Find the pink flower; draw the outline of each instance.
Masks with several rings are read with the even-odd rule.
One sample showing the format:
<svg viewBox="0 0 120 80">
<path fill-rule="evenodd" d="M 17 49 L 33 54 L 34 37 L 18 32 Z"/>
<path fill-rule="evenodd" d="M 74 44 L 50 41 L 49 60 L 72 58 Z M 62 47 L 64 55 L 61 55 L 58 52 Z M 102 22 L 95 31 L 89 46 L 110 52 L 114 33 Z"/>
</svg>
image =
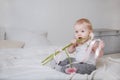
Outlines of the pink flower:
<svg viewBox="0 0 120 80">
<path fill-rule="evenodd" d="M 77 69 L 73 67 L 74 68 L 68 68 L 64 71 L 68 74 L 74 73 L 78 70 Z"/>
</svg>

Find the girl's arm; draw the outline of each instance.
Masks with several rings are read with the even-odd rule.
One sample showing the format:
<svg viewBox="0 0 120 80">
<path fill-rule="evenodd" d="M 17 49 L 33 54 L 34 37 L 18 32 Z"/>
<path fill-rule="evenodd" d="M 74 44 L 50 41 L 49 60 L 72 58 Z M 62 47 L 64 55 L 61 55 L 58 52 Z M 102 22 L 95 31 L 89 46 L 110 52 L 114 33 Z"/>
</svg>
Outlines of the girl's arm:
<svg viewBox="0 0 120 80">
<path fill-rule="evenodd" d="M 98 42 L 95 42 L 95 43 L 92 48 L 93 53 L 95 53 L 97 48 L 98 48 L 99 45 L 100 47 L 101 48 L 99 53 L 98 58 L 102 57 L 104 53 L 103 49 L 104 47 L 104 42 L 102 41 Z"/>
<path fill-rule="evenodd" d="M 100 50 L 100 56 L 99 54 L 98 58 L 102 57 L 104 53 L 103 48 Z"/>
<path fill-rule="evenodd" d="M 73 53 L 76 49 L 76 46 L 74 45 L 71 46 L 67 48 L 69 49 L 67 49 L 69 53 Z"/>
</svg>

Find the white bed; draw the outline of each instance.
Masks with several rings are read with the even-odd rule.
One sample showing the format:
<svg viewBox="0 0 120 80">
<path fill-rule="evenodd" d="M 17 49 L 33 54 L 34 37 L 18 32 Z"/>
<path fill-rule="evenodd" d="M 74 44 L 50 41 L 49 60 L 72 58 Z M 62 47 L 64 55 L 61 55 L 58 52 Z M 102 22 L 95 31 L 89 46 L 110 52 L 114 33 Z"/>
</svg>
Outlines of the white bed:
<svg viewBox="0 0 120 80">
<path fill-rule="evenodd" d="M 17 37 L 14 35 L 11 36 L 10 33 L 11 32 L 7 31 L 9 35 L 7 38 L 8 41 L 3 44 L 2 45 L 0 49 L 0 80 L 118 80 L 120 79 L 119 75 L 120 77 L 120 53 L 104 55 L 104 57 L 100 59 L 97 65 L 97 70 L 96 70 L 89 75 L 85 74 L 86 75 L 76 74 L 69 75 L 55 70 L 50 67 L 49 64 L 48 64 L 44 66 L 41 63 L 42 60 L 51 53 L 55 51 L 57 49 L 61 48 L 60 46 L 56 46 L 50 45 L 49 41 L 47 39 L 47 33 L 45 32 L 40 33 L 36 35 L 37 34 L 30 31 L 26 32 L 27 31 L 22 30 L 22 37 L 19 31 L 19 33 Z M 12 47 L 7 45 L 6 47 L 6 44 L 10 44 L 11 46 L 11 42 L 12 41 L 15 40 L 20 41 L 20 42 L 14 42 L 14 47 L 12 44 Z M 29 34 L 33 37 L 25 37 L 29 35 Z M 21 46 L 19 45 L 18 47 L 18 43 L 22 45 Z M 13 30 L 12 32 L 11 34 L 13 34 Z M 17 30 L 15 31 L 14 29 L 15 33 Z M 24 44 L 24 49 L 23 47 Z M 33 38 L 34 36 L 34 40 Z M 21 41 L 22 43 L 20 43 Z"/>
<path fill-rule="evenodd" d="M 55 48 L 55 46 L 49 46 L 49 47 L 41 50 L 41 49 L 34 48 L 36 49 L 29 48 L 25 49 L 2 49 L 0 52 L 0 80 L 58 80 L 56 79 L 63 80 L 68 80 L 73 76 L 69 75 L 65 74 L 50 68 L 47 64 L 46 66 L 41 65 L 41 60 L 43 60 L 48 54 L 48 52 L 53 52 L 53 51 Z M 104 56 L 98 63 L 98 69 L 95 71 L 90 75 L 84 74 L 86 75 L 75 74 L 73 77 L 73 80 L 79 80 L 83 79 L 84 80 L 91 79 L 89 80 L 96 79 L 106 79 L 116 80 L 120 79 L 119 74 L 120 76 L 120 53 L 117 54 L 113 54 Z M 112 58 L 109 58 L 110 57 Z"/>
</svg>

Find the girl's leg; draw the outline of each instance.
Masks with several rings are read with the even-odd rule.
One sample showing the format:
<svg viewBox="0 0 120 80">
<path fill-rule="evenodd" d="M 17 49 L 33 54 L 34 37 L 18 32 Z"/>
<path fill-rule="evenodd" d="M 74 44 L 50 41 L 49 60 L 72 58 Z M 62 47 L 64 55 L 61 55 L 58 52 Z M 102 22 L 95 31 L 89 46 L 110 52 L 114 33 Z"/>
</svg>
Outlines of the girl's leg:
<svg viewBox="0 0 120 80">
<path fill-rule="evenodd" d="M 96 68 L 94 65 L 85 63 L 77 63 L 73 64 L 73 67 L 76 68 L 77 72 L 76 70 L 76 73 L 85 74 L 89 74 L 93 71 L 97 69 Z M 69 65 L 65 66 L 64 65 L 61 69 L 62 72 L 66 73 L 65 70 L 71 66 Z"/>
<path fill-rule="evenodd" d="M 75 64 L 73 65 L 77 68 L 77 72 L 75 73 L 86 74 L 91 74 L 92 71 L 96 70 L 96 66 L 91 64 L 83 63 L 78 63 L 80 64 Z"/>
<path fill-rule="evenodd" d="M 60 62 L 58 65 L 63 66 L 70 64 L 69 59 L 67 57 L 65 60 L 61 61 Z M 75 62 L 76 61 L 75 58 L 70 57 L 71 62 Z"/>
</svg>

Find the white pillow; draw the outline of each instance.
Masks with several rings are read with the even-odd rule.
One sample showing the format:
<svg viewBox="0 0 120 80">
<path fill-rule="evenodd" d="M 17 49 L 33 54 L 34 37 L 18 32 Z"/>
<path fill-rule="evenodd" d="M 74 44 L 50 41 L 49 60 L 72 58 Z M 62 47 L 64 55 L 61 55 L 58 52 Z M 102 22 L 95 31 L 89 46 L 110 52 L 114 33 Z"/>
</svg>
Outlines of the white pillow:
<svg viewBox="0 0 120 80">
<path fill-rule="evenodd" d="M 43 31 L 40 31 L 38 32 L 34 30 L 30 30 L 25 28 L 13 27 L 9 27 L 11 28 L 6 28 L 7 39 L 10 40 L 16 40 L 25 42 L 25 47 L 24 45 L 25 48 L 38 46 L 42 46 L 49 45 L 49 41 L 47 39 L 47 32 Z"/>
<path fill-rule="evenodd" d="M 23 48 L 24 46 L 24 42 L 19 41 L 7 40 L 0 40 L 0 48 Z"/>
</svg>

